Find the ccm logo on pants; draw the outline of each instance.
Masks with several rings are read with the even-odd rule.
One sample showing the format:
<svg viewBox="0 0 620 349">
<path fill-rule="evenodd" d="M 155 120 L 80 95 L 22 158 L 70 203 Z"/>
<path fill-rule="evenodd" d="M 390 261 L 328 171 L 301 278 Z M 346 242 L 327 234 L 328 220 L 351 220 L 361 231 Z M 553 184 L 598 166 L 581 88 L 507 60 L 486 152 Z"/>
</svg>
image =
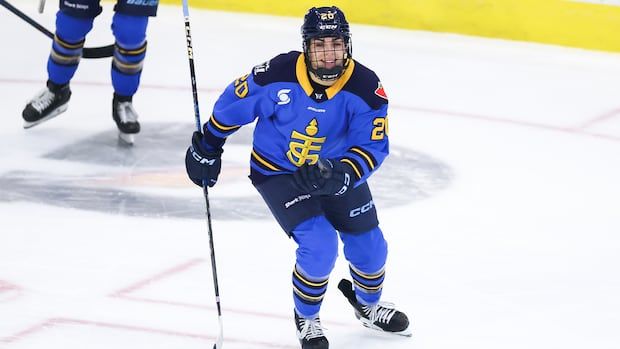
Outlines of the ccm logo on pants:
<svg viewBox="0 0 620 349">
<path fill-rule="evenodd" d="M 349 214 L 349 217 L 355 217 L 361 214 L 365 213 L 374 207 L 374 204 L 372 200 L 371 201 L 367 203 L 360 207 L 352 209 Z"/>
</svg>

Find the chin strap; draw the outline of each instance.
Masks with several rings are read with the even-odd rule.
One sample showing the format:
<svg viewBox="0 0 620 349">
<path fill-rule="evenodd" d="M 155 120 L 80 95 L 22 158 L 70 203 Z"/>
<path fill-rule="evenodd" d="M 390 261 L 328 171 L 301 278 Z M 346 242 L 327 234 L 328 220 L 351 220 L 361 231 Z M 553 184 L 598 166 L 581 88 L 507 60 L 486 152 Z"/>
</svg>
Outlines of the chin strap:
<svg viewBox="0 0 620 349">
<path fill-rule="evenodd" d="M 308 60 L 307 56 L 304 54 L 306 62 L 307 69 L 319 79 L 325 81 L 332 82 L 340 78 L 348 67 L 350 62 L 350 58 L 346 58 L 343 66 L 337 67 L 330 69 L 320 68 L 314 69 L 311 64 Z"/>
</svg>

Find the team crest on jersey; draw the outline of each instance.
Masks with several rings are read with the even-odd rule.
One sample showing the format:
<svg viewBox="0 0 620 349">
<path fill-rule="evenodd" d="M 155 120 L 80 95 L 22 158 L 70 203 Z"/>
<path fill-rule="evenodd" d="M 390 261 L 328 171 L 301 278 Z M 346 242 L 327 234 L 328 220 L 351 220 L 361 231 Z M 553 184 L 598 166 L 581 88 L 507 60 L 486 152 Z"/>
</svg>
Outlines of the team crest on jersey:
<svg viewBox="0 0 620 349">
<path fill-rule="evenodd" d="M 318 154 L 321 150 L 322 146 L 326 139 L 326 137 L 314 137 L 318 134 L 319 128 L 318 121 L 313 118 L 304 129 L 305 134 L 293 130 L 291 136 L 291 140 L 289 144 L 289 150 L 286 154 L 289 161 L 298 167 L 303 165 L 305 163 L 314 164 L 318 162 Z"/>
<path fill-rule="evenodd" d="M 376 90 L 374 92 L 376 95 L 386 100 L 388 99 L 388 98 L 383 87 L 381 82 L 378 82 L 378 86 Z"/>
</svg>

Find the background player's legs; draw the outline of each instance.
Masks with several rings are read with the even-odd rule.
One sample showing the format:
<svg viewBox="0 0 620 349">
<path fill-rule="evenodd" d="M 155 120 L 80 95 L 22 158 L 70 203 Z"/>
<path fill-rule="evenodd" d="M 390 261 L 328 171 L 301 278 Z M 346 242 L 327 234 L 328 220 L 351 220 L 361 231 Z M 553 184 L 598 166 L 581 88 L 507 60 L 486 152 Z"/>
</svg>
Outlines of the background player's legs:
<svg viewBox="0 0 620 349">
<path fill-rule="evenodd" d="M 56 17 L 56 31 L 47 65 L 48 77 L 46 87 L 27 104 L 22 114 L 25 122 L 23 127 L 30 128 L 67 110 L 68 104 L 71 94 L 69 83 L 76 71 L 81 57 L 86 35 L 92 29 L 94 17 L 99 14 L 101 10 L 97 1 L 90 1 L 89 8 L 81 12 L 64 6 L 62 2 Z"/>
<path fill-rule="evenodd" d="M 113 15 L 112 29 L 115 39 L 115 47 L 111 73 L 112 83 L 115 94 L 121 97 L 130 97 L 135 94 L 139 86 L 142 69 L 146 53 L 146 33 L 149 17 L 145 16 L 129 15 L 117 12 Z"/>
<path fill-rule="evenodd" d="M 111 71 L 111 77 L 114 90 L 113 101 L 113 118 L 121 133 L 121 137 L 130 143 L 133 143 L 133 134 L 140 132 L 140 126 L 137 120 L 138 116 L 132 105 L 132 98 L 138 89 L 144 60 L 146 53 L 146 31 L 148 23 L 148 16 L 130 15 L 117 12 L 113 15 L 112 30 L 116 41 Z"/>
<path fill-rule="evenodd" d="M 48 60 L 47 69 L 50 82 L 56 85 L 61 85 L 68 84 L 73 77 L 77 69 L 81 57 L 86 35 L 92 30 L 94 18 L 81 18 L 65 13 L 62 9 L 58 11 L 56 18 L 56 31 L 51 53 Z"/>
</svg>

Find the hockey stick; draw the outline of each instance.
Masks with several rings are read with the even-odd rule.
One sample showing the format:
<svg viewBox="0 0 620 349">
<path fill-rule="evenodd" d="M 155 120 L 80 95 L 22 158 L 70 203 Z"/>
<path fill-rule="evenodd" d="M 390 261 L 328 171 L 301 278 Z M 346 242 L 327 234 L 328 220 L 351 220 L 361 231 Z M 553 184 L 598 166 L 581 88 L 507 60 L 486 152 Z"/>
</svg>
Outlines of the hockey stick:
<svg viewBox="0 0 620 349">
<path fill-rule="evenodd" d="M 23 20 L 44 34 L 51 39 L 54 39 L 54 34 L 37 22 L 13 6 L 5 0 L 0 0 L 0 4 L 16 15 Z M 101 58 L 112 57 L 114 49 L 114 45 L 107 45 L 109 46 L 87 48 L 87 47 L 83 48 L 82 55 L 83 58 Z"/>
<path fill-rule="evenodd" d="M 210 252 L 214 288 L 215 292 L 215 297 L 218 315 L 219 331 L 213 349 L 220 349 L 223 345 L 223 325 L 222 316 L 219 293 L 219 287 L 217 275 L 216 263 L 212 229 L 207 184 L 205 179 L 202 184 L 206 207 L 206 213 L 208 229 Z M 183 0 L 182 3 L 185 23 L 185 27 L 187 50 L 190 71 L 191 83 L 193 97 L 195 120 L 197 131 L 201 132 L 201 122 L 200 118 L 194 61 L 192 42 L 189 17 L 188 0 Z"/>
<path fill-rule="evenodd" d="M 38 11 L 39 13 L 43 13 L 44 11 L 46 0 L 40 0 L 39 3 Z"/>
</svg>

